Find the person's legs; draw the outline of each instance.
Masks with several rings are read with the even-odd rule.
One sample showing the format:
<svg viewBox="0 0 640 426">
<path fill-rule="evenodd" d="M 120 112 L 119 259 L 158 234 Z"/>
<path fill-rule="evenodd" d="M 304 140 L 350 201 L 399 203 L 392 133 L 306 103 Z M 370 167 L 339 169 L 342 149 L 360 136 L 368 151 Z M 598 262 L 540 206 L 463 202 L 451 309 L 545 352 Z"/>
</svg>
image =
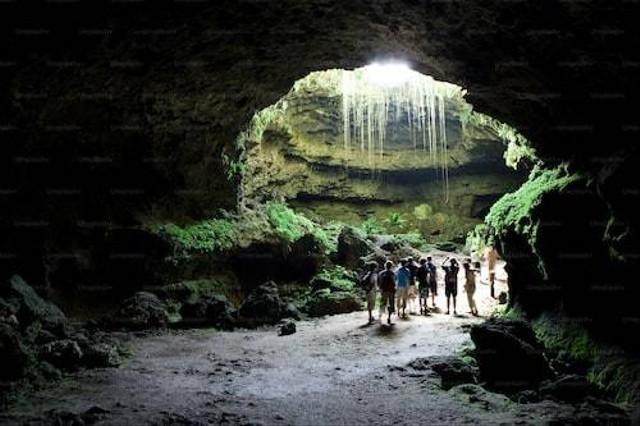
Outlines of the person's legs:
<svg viewBox="0 0 640 426">
<path fill-rule="evenodd" d="M 452 297 L 453 301 L 453 305 L 454 315 L 458 314 L 457 313 L 456 306 L 456 299 L 457 295 L 455 294 L 453 294 Z"/>
<path fill-rule="evenodd" d="M 489 274 L 490 294 L 491 298 L 495 298 L 495 292 L 494 288 L 495 282 L 495 272 L 491 271 L 490 270 Z"/>
</svg>

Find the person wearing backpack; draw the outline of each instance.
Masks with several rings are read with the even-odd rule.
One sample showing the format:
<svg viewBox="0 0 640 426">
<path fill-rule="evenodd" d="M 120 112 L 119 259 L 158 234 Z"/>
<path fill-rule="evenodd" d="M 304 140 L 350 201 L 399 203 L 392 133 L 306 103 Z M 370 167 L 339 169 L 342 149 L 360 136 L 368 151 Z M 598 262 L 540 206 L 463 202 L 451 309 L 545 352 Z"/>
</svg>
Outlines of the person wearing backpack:
<svg viewBox="0 0 640 426">
<path fill-rule="evenodd" d="M 360 284 L 362 288 L 366 295 L 367 304 L 367 308 L 369 315 L 369 324 L 373 323 L 375 320 L 373 316 L 373 310 L 375 306 L 376 299 L 378 288 L 378 266 L 377 262 L 371 262 L 369 265 L 369 269 L 366 273 L 361 279 Z"/>
<path fill-rule="evenodd" d="M 386 307 L 388 312 L 388 318 L 387 323 L 391 325 L 391 316 L 395 311 L 395 302 L 396 280 L 396 275 L 393 269 L 393 262 L 387 261 L 385 264 L 385 271 L 379 274 L 378 280 L 381 293 L 381 307 Z"/>
<path fill-rule="evenodd" d="M 454 315 L 457 315 L 456 306 L 457 288 L 457 284 L 459 268 L 458 263 L 456 259 L 447 257 L 443 263 L 442 267 L 445 272 L 445 293 L 447 301 L 447 309 L 446 314 L 450 314 L 450 298 L 453 302 Z M 449 266 L 445 266 L 446 262 L 450 259 Z"/>
<path fill-rule="evenodd" d="M 435 298 L 437 295 L 437 269 L 433 261 L 431 256 L 428 256 L 426 260 L 426 264 L 425 266 L 427 271 L 428 277 L 427 279 L 429 291 L 431 296 L 432 302 L 432 309 L 436 309 Z"/>
<path fill-rule="evenodd" d="M 419 262 L 420 264 L 416 272 L 416 276 L 418 283 L 420 313 L 425 315 L 429 312 L 428 307 L 429 287 L 428 278 L 427 261 L 425 258 L 421 258 Z"/>
</svg>

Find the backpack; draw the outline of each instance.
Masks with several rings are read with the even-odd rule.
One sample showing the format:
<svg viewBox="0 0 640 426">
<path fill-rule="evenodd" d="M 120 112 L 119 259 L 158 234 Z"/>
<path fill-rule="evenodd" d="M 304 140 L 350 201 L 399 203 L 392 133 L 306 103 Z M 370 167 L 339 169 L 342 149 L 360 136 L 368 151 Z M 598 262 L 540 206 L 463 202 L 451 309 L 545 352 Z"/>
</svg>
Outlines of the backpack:
<svg viewBox="0 0 640 426">
<path fill-rule="evenodd" d="M 365 291 L 368 292 L 372 289 L 371 278 L 372 273 L 370 272 L 371 271 L 367 272 L 360 278 L 359 283 L 360 288 Z"/>
<path fill-rule="evenodd" d="M 381 290 L 386 291 L 393 291 L 395 288 L 394 275 L 395 275 L 393 271 L 386 270 L 380 274 L 379 277 L 379 281 Z"/>
</svg>

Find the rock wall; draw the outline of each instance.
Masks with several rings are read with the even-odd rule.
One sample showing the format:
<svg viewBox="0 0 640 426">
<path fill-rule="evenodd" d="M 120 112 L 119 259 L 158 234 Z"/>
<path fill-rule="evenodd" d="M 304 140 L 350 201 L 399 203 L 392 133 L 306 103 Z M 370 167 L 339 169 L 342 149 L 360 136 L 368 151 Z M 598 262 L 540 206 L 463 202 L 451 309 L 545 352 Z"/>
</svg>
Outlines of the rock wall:
<svg viewBox="0 0 640 426">
<path fill-rule="evenodd" d="M 212 2 L 43 2 L 37 7 L 14 2 L 0 3 L 0 25 L 7 37 L 1 48 L 0 85 L 1 95 L 0 194 L 2 276 L 18 271 L 33 285 L 48 282 L 52 259 L 67 259 L 71 269 L 92 270 L 92 252 L 102 249 L 108 229 L 156 220 L 202 218 L 237 204 L 237 182 L 228 179 L 220 154 L 235 155 L 235 138 L 254 112 L 277 101 L 297 79 L 314 70 L 357 67 L 379 58 L 392 56 L 409 61 L 417 71 L 467 87 L 473 107 L 519 129 L 549 164 L 568 161 L 590 181 L 593 198 L 601 200 L 605 210 L 584 205 L 578 212 L 570 202 L 558 211 L 553 198 L 543 199 L 538 207 L 550 223 L 559 217 L 570 226 L 562 234 L 570 241 L 592 234 L 585 252 L 614 254 L 600 258 L 618 272 L 601 282 L 605 288 L 618 289 L 616 301 L 636 299 L 630 288 L 638 260 L 636 195 L 638 119 L 633 106 L 638 98 L 638 2 L 515 2 L 472 0 L 461 2 L 386 0 L 337 2 L 289 0 L 260 2 L 220 1 Z M 531 257 L 532 251 L 520 250 L 518 237 L 505 238 L 503 251 Z M 574 262 L 587 269 L 593 262 L 589 257 Z M 544 257 L 554 256 L 553 245 L 538 254 Z M 591 221 L 608 223 L 603 227 L 590 226 Z M 517 264 L 515 255 L 506 259 Z"/>
</svg>

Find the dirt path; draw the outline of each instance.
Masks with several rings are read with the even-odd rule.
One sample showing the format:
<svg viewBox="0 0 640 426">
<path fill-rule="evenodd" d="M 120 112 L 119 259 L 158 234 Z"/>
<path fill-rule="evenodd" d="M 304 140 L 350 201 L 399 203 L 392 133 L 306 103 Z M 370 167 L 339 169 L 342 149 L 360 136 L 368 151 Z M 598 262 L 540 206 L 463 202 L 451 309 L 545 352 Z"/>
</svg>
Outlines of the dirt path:
<svg viewBox="0 0 640 426">
<path fill-rule="evenodd" d="M 297 323 L 297 334 L 280 337 L 273 328 L 227 332 L 209 330 L 170 331 L 148 336 L 131 336 L 129 344 L 134 355 L 121 368 L 83 371 L 55 388 L 43 391 L 0 417 L 0 423 L 51 424 L 52 419 L 74 419 L 73 413 L 93 412 L 92 423 L 109 425 L 150 424 L 263 424 L 267 425 L 388 424 L 540 424 L 560 415 L 572 416 L 573 408 L 549 402 L 526 405 L 513 404 L 494 394 L 470 396 L 441 389 L 439 377 L 427 366 L 414 360 L 427 358 L 432 363 L 472 346 L 468 332 L 470 325 L 484 320 L 466 315 L 454 316 L 437 313 L 428 316 L 410 315 L 407 319 L 395 318 L 395 325 L 366 324 L 366 311 Z M 488 297 L 488 287 L 480 284 L 478 295 L 481 312 L 489 312 L 495 302 Z M 467 310 L 465 298 L 460 297 L 459 312 Z M 441 295 L 437 302 L 442 308 L 444 299 Z"/>
</svg>

